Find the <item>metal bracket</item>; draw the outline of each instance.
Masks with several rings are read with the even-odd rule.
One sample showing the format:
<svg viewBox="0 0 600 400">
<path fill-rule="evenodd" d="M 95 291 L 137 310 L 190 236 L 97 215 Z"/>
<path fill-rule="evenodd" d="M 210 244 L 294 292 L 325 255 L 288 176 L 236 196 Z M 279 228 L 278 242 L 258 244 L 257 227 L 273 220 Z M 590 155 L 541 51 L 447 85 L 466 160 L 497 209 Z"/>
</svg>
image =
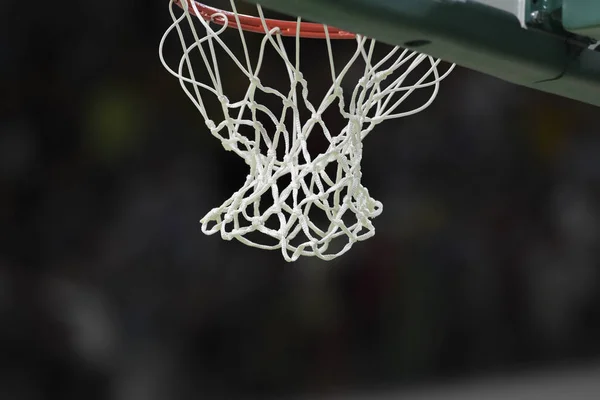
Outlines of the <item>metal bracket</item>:
<svg viewBox="0 0 600 400">
<path fill-rule="evenodd" d="M 588 47 L 597 41 L 593 38 L 568 31 L 564 26 L 563 21 L 563 4 L 564 0 L 527 0 L 526 5 L 526 17 L 525 22 L 528 28 L 531 29 L 562 37 L 570 44 L 583 47 Z"/>
<path fill-rule="evenodd" d="M 596 0 L 563 0 L 562 11 L 562 18 L 563 26 L 570 32 L 600 40 L 600 1 Z"/>
<path fill-rule="evenodd" d="M 561 13 L 563 0 L 527 0 L 526 5 L 526 21 L 529 26 L 543 27 L 551 30 L 557 28 L 557 24 L 562 25 L 561 20 L 562 18 Z"/>
</svg>

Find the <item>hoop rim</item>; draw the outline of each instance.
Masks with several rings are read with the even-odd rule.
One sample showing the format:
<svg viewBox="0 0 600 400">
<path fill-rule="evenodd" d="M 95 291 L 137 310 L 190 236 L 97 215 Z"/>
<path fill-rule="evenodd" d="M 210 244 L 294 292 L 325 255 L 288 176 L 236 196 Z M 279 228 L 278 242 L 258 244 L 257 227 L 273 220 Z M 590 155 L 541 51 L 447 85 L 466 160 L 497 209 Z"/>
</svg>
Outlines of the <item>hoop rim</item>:
<svg viewBox="0 0 600 400">
<path fill-rule="evenodd" d="M 261 18 L 219 9 L 204 4 L 194 0 L 189 0 L 188 9 L 190 13 L 207 21 L 210 21 L 222 26 L 226 25 L 230 28 L 239 28 L 245 31 L 265 34 L 274 29 L 279 29 L 280 35 L 288 37 L 295 37 L 298 33 L 298 22 L 273 19 L 264 19 L 264 24 Z M 303 38 L 326 39 L 327 37 L 338 40 L 342 39 L 356 39 L 356 34 L 343 30 L 318 23 L 300 22 L 299 36 Z M 181 0 L 173 0 L 174 3 L 183 9 L 184 7 Z M 192 1 L 196 4 L 192 6 Z"/>
</svg>

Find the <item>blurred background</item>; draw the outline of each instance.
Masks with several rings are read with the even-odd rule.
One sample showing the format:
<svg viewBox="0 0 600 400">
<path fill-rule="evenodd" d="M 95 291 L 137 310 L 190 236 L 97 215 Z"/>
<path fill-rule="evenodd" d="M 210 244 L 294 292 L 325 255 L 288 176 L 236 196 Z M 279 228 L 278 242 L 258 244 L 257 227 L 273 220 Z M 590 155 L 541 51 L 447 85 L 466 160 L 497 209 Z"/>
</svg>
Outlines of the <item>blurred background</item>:
<svg viewBox="0 0 600 400">
<path fill-rule="evenodd" d="M 600 361 L 600 140 L 596 125 L 597 108 L 515 86 L 460 68 L 443 83 L 438 100 L 425 113 L 382 125 L 365 140 L 364 183 L 386 208 L 375 221 L 377 235 L 330 264 L 313 258 L 287 264 L 278 251 L 266 252 L 201 234 L 198 220 L 240 187 L 247 172 L 243 163 L 222 149 L 172 76 L 164 72 L 157 55 L 159 39 L 170 23 L 167 2 L 105 0 L 92 2 L 0 2 L 0 383 L 0 399 L 116 399 L 121 400 L 275 398 L 435 386 L 479 377 L 516 376 L 541 369 L 566 368 Z M 305 70 L 322 73 L 323 66 L 313 62 Z"/>
</svg>

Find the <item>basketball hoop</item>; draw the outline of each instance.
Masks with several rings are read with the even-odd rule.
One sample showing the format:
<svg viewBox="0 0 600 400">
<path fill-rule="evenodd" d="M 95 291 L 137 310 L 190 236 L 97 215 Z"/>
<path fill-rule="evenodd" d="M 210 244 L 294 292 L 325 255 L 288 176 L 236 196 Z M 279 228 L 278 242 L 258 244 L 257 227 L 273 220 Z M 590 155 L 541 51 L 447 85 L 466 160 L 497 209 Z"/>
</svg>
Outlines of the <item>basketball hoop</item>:
<svg viewBox="0 0 600 400">
<path fill-rule="evenodd" d="M 284 21 L 265 18 L 262 8 L 256 5 L 256 17 L 238 13 L 235 0 L 230 0 L 231 10 L 219 10 L 191 0 L 170 0 L 170 11 L 173 22 L 160 42 L 160 58 L 166 69 L 179 80 L 184 91 L 199 111 L 212 135 L 219 139 L 226 150 L 234 152 L 248 164 L 250 171 L 242 187 L 220 206 L 211 210 L 201 221 L 204 234 L 219 234 L 226 240 L 236 239 L 250 246 L 271 250 L 280 249 L 286 261 L 295 261 L 301 256 L 315 256 L 328 261 L 348 251 L 354 243 L 370 238 L 376 232 L 371 220 L 382 213 L 382 204 L 371 197 L 361 180 L 362 140 L 380 123 L 390 119 L 413 115 L 427 108 L 437 96 L 439 84 L 455 67 L 451 66 L 441 75 L 438 68 L 441 60 L 400 47 L 385 47 L 385 54 L 378 54 L 375 40 L 321 24 L 304 22 L 299 18 L 295 21 Z M 326 94 L 317 102 L 308 100 L 309 86 L 300 69 L 301 42 L 306 38 L 322 38 L 328 59 L 323 59 L 329 82 Z M 289 80 L 286 90 L 278 90 L 261 81 L 266 48 L 275 51 L 280 64 L 283 60 L 282 76 Z M 241 99 L 230 100 L 223 86 L 224 81 L 231 79 L 231 71 L 220 71 L 221 56 L 233 64 L 247 87 Z M 357 46 L 342 67 L 334 55 L 334 39 L 353 39 Z M 175 33 L 183 51 L 176 69 L 170 66 L 164 54 L 166 42 Z M 408 110 L 399 109 L 414 92 L 426 88 L 431 93 L 422 103 Z M 345 124 L 342 129 L 330 130 L 323 115 L 328 110 L 338 111 Z M 326 150 L 312 155 L 306 145 L 317 132 L 327 140 Z M 250 56 L 248 32 L 259 34 L 260 50 L 254 59 Z M 210 97 L 222 114 L 222 120 L 213 121 L 205 105 Z M 262 103 L 263 94 L 275 97 L 280 104 L 281 113 L 277 113 Z M 295 38 L 293 57 L 289 55 L 283 36 Z M 240 34 L 236 43 L 222 34 L 231 27 Z M 193 66 L 193 57 L 204 65 L 202 75 Z M 360 66 L 360 79 L 349 82 Z M 345 94 L 343 88 L 352 88 L 351 93 Z M 415 69 L 424 67 L 424 72 Z"/>
</svg>

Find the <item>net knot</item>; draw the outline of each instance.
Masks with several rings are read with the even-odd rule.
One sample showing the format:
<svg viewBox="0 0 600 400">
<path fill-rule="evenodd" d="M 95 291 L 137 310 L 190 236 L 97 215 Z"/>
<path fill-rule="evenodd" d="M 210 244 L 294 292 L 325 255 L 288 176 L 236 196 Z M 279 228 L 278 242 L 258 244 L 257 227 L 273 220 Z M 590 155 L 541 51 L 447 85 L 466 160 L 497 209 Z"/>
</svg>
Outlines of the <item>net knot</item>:
<svg viewBox="0 0 600 400">
<path fill-rule="evenodd" d="M 284 108 L 293 108 L 295 107 L 295 103 L 291 100 L 287 98 L 286 98 L 282 100 L 282 105 L 283 103 Z"/>
<path fill-rule="evenodd" d="M 227 106 L 229 105 L 229 101 L 228 97 L 222 94 L 219 94 L 217 97 L 218 100 L 222 105 Z"/>
<path fill-rule="evenodd" d="M 209 119 L 206 119 L 205 122 L 205 124 L 207 127 L 211 132 L 217 129 L 215 128 L 217 127 L 214 121 Z"/>
<path fill-rule="evenodd" d="M 237 141 L 234 139 L 223 139 L 221 142 L 223 148 L 227 151 L 231 151 L 235 148 L 237 147 Z"/>
<path fill-rule="evenodd" d="M 261 81 L 259 77 L 255 75 L 253 75 L 249 78 L 250 86 L 253 87 L 261 87 Z"/>
</svg>

